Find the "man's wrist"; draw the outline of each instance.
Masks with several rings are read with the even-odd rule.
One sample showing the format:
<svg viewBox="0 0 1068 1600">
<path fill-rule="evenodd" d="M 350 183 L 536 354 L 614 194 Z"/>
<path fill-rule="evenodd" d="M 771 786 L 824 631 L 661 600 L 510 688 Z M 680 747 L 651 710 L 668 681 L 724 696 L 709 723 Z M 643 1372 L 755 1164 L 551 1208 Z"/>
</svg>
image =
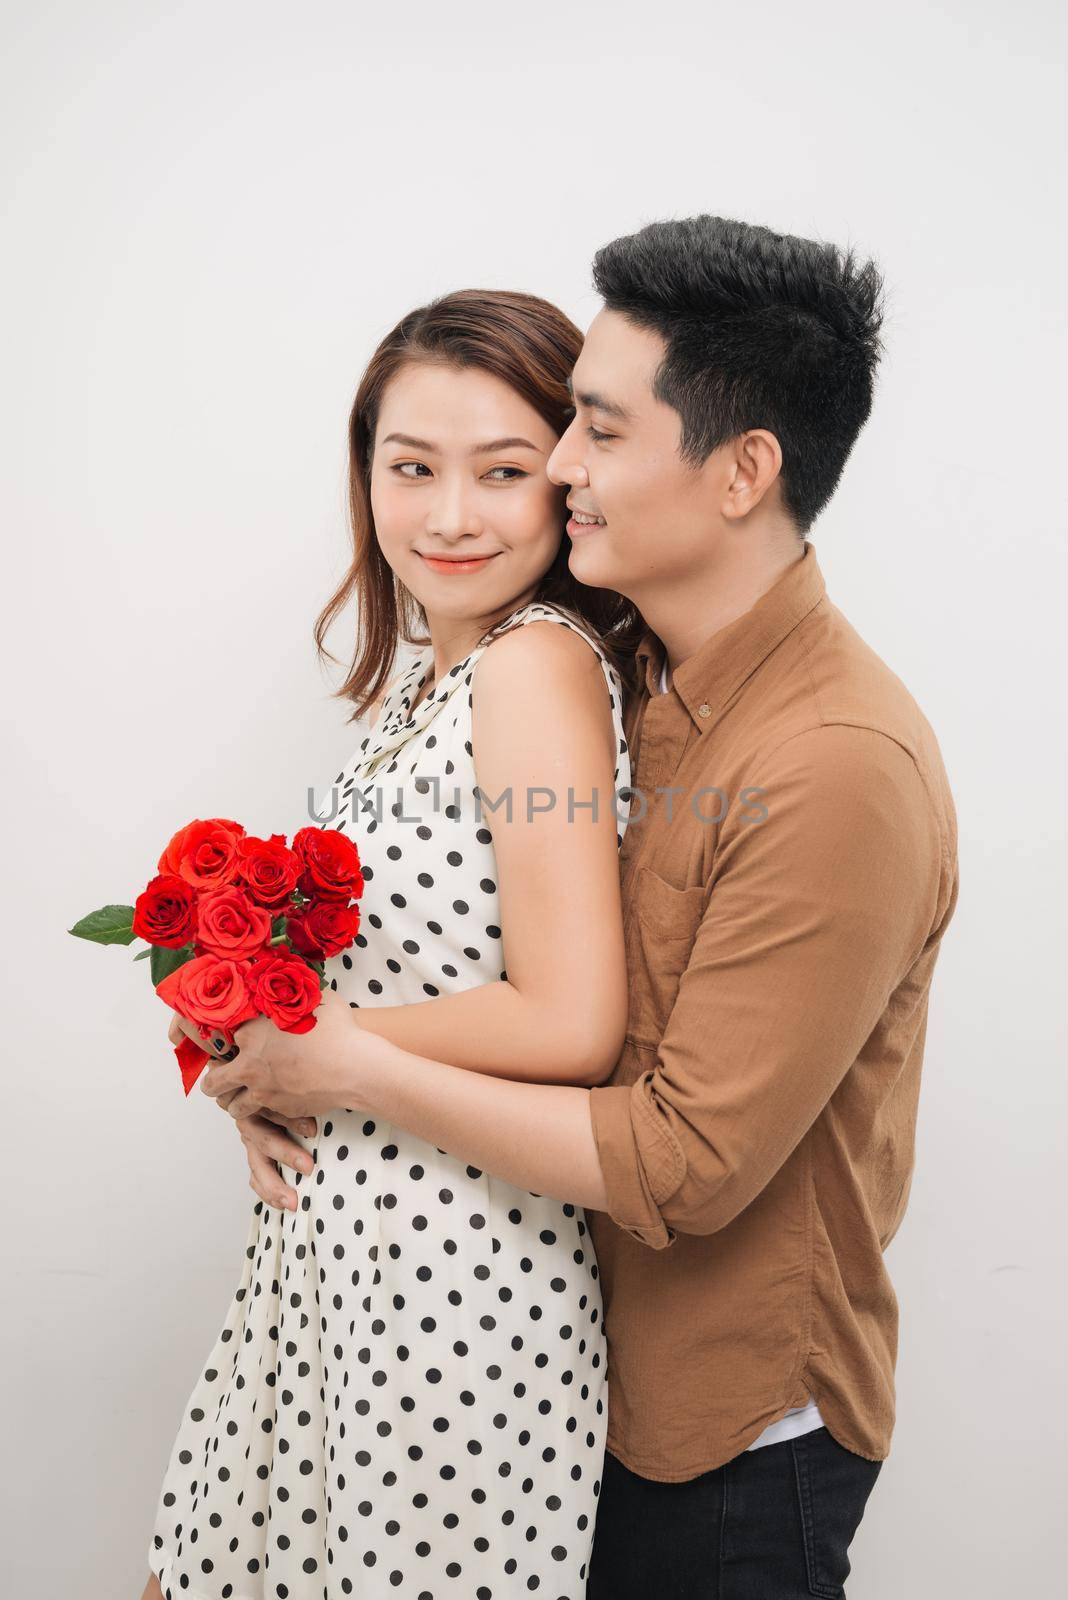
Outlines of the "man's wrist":
<svg viewBox="0 0 1068 1600">
<path fill-rule="evenodd" d="M 353 1039 L 354 1047 L 344 1064 L 343 1103 L 371 1111 L 380 1112 L 380 1091 L 388 1073 L 396 1072 L 398 1065 L 408 1054 L 382 1035 L 361 1027 L 356 1010 L 351 1015 L 355 1028 Z"/>
</svg>

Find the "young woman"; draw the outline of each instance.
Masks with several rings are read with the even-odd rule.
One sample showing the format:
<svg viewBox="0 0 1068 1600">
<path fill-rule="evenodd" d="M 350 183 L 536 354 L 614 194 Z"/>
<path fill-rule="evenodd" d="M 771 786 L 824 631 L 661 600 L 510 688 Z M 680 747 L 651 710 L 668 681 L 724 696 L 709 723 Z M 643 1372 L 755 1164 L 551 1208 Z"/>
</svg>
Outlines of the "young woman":
<svg viewBox="0 0 1068 1600">
<path fill-rule="evenodd" d="M 353 1021 L 417 1053 L 504 1077 L 596 1084 L 612 1070 L 626 1026 L 626 985 L 617 858 L 630 773 L 621 706 L 640 617 L 618 595 L 581 586 L 569 573 L 563 496 L 543 470 L 570 413 L 567 382 L 582 336 L 557 309 L 529 295 L 474 291 L 450 295 L 406 316 L 379 346 L 360 384 L 350 419 L 351 570 L 317 622 L 317 643 L 348 600 L 356 599 L 362 637 L 341 695 L 378 718 L 335 781 L 336 824 L 358 843 L 366 882 L 355 949 L 328 962 L 324 1004 L 349 1004 Z M 598 1274 L 581 1208 L 517 1189 L 357 1110 L 338 1108 L 293 1141 L 273 1126 L 275 1160 L 248 1142 L 257 1192 L 241 1283 L 186 1408 L 166 1471 L 150 1546 L 147 1600 L 309 1600 L 400 1595 L 409 1600 L 498 1600 L 538 1591 L 549 1600 L 582 1600 L 607 1429 L 605 1347 Z M 400 640 L 420 646 L 376 705 Z"/>
</svg>

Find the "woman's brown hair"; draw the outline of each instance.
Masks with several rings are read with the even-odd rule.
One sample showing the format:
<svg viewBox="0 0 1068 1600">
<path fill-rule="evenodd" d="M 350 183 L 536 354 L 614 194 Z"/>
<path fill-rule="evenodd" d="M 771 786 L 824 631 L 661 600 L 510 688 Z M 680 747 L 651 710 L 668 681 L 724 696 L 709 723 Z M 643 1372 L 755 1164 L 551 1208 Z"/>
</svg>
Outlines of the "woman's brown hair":
<svg viewBox="0 0 1068 1600">
<path fill-rule="evenodd" d="M 356 603 L 360 635 L 346 679 L 333 696 L 354 702 L 351 721 L 359 719 L 378 696 L 389 675 L 399 640 L 422 647 L 429 643 L 425 610 L 386 562 L 376 537 L 370 499 L 370 471 L 377 420 L 386 386 L 403 366 L 414 361 L 436 361 L 462 368 L 479 368 L 501 379 L 526 400 L 559 437 L 565 430 L 572 406 L 567 381 L 583 344 L 581 332 L 559 309 L 539 297 L 519 292 L 464 290 L 442 296 L 406 315 L 378 345 L 359 383 L 349 418 L 349 500 L 352 548 L 350 568 L 316 620 L 314 635 L 320 657 L 331 655 L 323 643 L 329 626 L 352 598 Z M 634 650 L 645 624 L 633 603 L 613 591 L 583 585 L 569 572 L 567 542 L 561 527 L 561 546 L 539 585 L 533 600 L 565 608 L 603 643 L 628 688 L 634 685 Z M 488 639 L 508 623 L 505 617 L 482 638 Z"/>
</svg>

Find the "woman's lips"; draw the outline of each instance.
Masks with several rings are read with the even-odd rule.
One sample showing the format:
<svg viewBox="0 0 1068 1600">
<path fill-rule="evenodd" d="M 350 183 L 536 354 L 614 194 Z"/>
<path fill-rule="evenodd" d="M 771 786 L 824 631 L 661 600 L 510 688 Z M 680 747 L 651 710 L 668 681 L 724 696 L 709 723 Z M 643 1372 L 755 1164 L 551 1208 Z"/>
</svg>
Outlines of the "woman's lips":
<svg viewBox="0 0 1068 1600">
<path fill-rule="evenodd" d="M 428 566 L 435 571 L 451 574 L 476 571 L 481 569 L 499 553 L 480 558 L 456 560 L 436 558 L 417 552 Z"/>
</svg>

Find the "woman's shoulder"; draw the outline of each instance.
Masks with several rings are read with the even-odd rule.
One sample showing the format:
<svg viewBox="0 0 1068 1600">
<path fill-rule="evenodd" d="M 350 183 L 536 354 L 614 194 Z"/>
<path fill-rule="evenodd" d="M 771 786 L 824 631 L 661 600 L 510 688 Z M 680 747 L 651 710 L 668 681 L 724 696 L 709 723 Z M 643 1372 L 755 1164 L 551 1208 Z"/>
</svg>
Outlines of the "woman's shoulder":
<svg viewBox="0 0 1068 1600">
<path fill-rule="evenodd" d="M 475 669 L 483 702 L 488 693 L 500 705 L 521 700 L 528 705 L 531 685 L 537 685 L 539 702 L 546 707 L 577 703 L 588 695 L 591 708 L 607 690 L 613 720 L 622 726 L 623 684 L 609 653 L 581 619 L 574 618 L 567 609 L 539 601 L 523 608 L 481 651 Z M 587 686 L 580 696 L 577 691 L 582 684 Z"/>
<path fill-rule="evenodd" d="M 508 640 L 507 650 L 509 658 L 520 662 L 548 654 L 564 660 L 585 660 L 584 649 L 592 650 L 611 671 L 615 673 L 610 654 L 587 623 L 568 607 L 550 601 L 535 601 L 521 608 L 494 629 L 481 654 L 483 658 L 495 647 L 498 661 L 502 660 L 504 640 Z"/>
</svg>

